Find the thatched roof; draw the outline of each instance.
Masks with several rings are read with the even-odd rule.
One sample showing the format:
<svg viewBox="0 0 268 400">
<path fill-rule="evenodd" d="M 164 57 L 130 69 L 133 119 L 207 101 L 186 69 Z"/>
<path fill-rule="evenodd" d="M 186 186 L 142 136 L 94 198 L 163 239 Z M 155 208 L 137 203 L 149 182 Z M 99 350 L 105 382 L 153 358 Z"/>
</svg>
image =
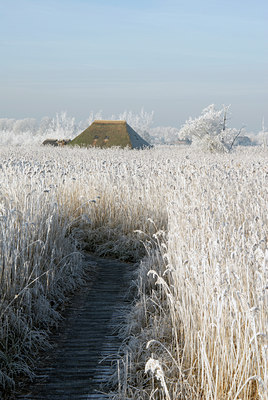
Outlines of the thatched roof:
<svg viewBox="0 0 268 400">
<path fill-rule="evenodd" d="M 139 148 L 150 147 L 150 145 L 143 139 L 128 125 L 126 121 L 118 121 L 96 120 L 85 130 L 69 143 L 71 145 L 76 145 L 85 147 L 94 146 L 99 147 L 106 148 L 114 146 L 135 148 Z"/>
</svg>

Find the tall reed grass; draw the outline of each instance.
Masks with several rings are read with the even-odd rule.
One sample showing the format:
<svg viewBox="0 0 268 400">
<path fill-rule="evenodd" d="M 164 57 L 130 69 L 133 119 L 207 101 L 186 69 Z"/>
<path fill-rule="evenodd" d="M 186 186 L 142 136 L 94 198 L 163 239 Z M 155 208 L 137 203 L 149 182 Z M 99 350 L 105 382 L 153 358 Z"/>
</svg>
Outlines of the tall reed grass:
<svg viewBox="0 0 268 400">
<path fill-rule="evenodd" d="M 267 190 L 268 174 L 266 153 L 249 152 L 222 156 L 190 156 L 188 160 L 181 158 L 177 163 L 174 173 L 175 184 L 169 188 L 167 231 L 154 236 L 159 245 L 157 254 L 149 256 L 141 265 L 137 281 L 138 300 L 127 319 L 128 324 L 122 328 L 122 336 L 125 340 L 125 356 L 119 369 L 119 379 L 126 384 L 121 390 L 120 398 L 147 399 L 266 399 L 268 395 L 268 353 L 268 307 L 267 276 L 268 272 L 267 227 Z"/>
<path fill-rule="evenodd" d="M 266 150 L 254 149 L 223 155 L 211 155 L 194 151 L 188 148 L 164 147 L 141 151 L 116 149 L 22 148 L 9 147 L 0 149 L 0 220 L 1 338 L 1 384 L 6 387 L 14 384 L 14 380 L 20 373 L 31 374 L 36 352 L 45 344 L 48 331 L 60 318 L 59 310 L 66 296 L 82 282 L 84 269 L 81 251 L 86 250 L 131 261 L 141 260 L 135 284 L 136 300 L 121 328 L 124 356 L 118 370 L 119 389 L 115 397 L 127 399 L 264 399 L 267 394 L 267 184 L 268 176 Z"/>
</svg>

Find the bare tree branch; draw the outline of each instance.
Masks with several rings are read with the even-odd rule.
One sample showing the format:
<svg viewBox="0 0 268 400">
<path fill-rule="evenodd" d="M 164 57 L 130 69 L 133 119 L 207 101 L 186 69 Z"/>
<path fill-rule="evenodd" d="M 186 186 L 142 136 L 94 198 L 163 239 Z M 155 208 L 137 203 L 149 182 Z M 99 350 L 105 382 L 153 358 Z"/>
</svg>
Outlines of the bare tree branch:
<svg viewBox="0 0 268 400">
<path fill-rule="evenodd" d="M 230 150 L 231 150 L 236 140 L 239 136 L 241 134 L 242 130 L 244 127 L 240 128 L 240 129 L 238 133 L 234 138 L 230 146 Z"/>
</svg>

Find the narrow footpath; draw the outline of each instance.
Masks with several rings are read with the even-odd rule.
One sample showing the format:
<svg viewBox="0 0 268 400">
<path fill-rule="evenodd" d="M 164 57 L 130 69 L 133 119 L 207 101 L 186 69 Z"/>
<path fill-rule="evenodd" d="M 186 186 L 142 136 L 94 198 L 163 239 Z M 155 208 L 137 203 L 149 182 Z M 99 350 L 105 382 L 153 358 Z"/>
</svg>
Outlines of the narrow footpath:
<svg viewBox="0 0 268 400">
<path fill-rule="evenodd" d="M 89 288 L 83 287 L 68 304 L 64 312 L 65 319 L 57 333 L 52 336 L 52 347 L 41 361 L 36 371 L 37 377 L 31 385 L 24 393 L 17 396 L 16 400 L 74 400 L 109 399 L 108 395 L 104 394 L 103 383 L 107 382 L 112 372 L 112 364 L 116 363 L 118 350 L 121 343 L 114 331 L 114 323 L 118 316 L 120 307 L 128 304 L 127 295 L 133 270 L 133 265 L 119 262 L 115 260 L 100 259 L 92 256 L 87 256 L 88 262 L 96 266 L 96 275 L 92 284 Z"/>
</svg>

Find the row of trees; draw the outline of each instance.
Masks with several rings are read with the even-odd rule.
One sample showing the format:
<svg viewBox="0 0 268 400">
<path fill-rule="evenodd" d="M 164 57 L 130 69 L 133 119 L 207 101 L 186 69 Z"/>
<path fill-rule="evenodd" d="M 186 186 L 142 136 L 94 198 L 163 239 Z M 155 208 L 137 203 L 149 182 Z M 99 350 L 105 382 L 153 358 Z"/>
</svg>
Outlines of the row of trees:
<svg viewBox="0 0 268 400">
<path fill-rule="evenodd" d="M 27 118 L 18 120 L 5 118 L 0 118 L 0 132 L 11 132 L 15 134 L 31 133 L 32 136 L 45 134 L 52 135 L 56 133 L 64 136 L 68 136 L 73 134 L 76 128 L 75 119 L 74 117 L 69 117 L 65 111 L 61 113 L 57 113 L 54 118 L 47 117 L 43 117 L 40 122 L 33 118 Z"/>
<path fill-rule="evenodd" d="M 229 152 L 238 140 L 239 136 L 244 133 L 242 128 L 239 130 L 229 127 L 230 117 L 230 106 L 224 106 L 218 110 L 213 103 L 205 108 L 199 117 L 195 118 L 189 118 L 180 129 L 172 127 L 153 127 L 153 122 L 154 112 L 147 112 L 143 109 L 138 113 L 130 111 L 125 111 L 118 115 L 114 115 L 107 119 L 114 119 L 125 120 L 146 140 L 152 144 L 168 144 L 175 143 L 179 139 L 187 140 L 195 145 L 212 151 L 223 152 Z M 72 139 L 89 125 L 96 119 L 104 119 L 102 111 L 95 113 L 91 112 L 89 116 L 86 120 L 77 122 L 74 117 L 68 116 L 66 112 L 57 113 L 54 118 L 45 117 L 38 121 L 32 118 L 28 118 L 19 120 L 4 118 L 0 119 L 0 142 L 5 144 L 15 139 L 14 133 L 18 142 L 23 141 L 29 142 L 33 140 L 37 142 L 45 138 Z M 267 141 L 268 134 L 266 134 L 263 126 L 263 131 L 256 139 Z"/>
<path fill-rule="evenodd" d="M 107 119 L 104 117 L 102 111 L 96 112 L 98 113 L 91 112 L 86 120 L 76 121 L 74 117 L 70 117 L 66 112 L 57 113 L 55 117 L 44 117 L 39 121 L 33 118 L 28 118 L 17 120 L 16 119 L 0 118 L 0 139 L 7 135 L 14 136 L 21 136 L 26 137 L 27 135 L 32 138 L 46 137 L 55 138 L 63 138 L 70 139 L 74 137 L 91 124 L 95 120 Z M 125 111 L 118 115 L 112 115 L 109 119 L 113 120 L 125 120 L 147 140 L 153 141 L 153 139 L 149 133 L 153 123 L 153 118 L 154 112 L 147 112 L 142 109 L 138 114 L 131 111 Z"/>
</svg>

